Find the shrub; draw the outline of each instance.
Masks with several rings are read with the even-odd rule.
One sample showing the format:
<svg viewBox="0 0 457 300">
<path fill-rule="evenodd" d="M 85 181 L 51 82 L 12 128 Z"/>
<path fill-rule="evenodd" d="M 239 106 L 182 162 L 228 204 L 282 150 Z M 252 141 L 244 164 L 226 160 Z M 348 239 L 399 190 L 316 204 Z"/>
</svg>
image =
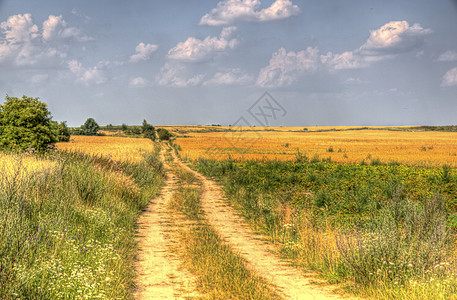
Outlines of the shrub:
<svg viewBox="0 0 457 300">
<path fill-rule="evenodd" d="M 7 149 L 23 151 L 29 148 L 33 148 L 38 151 L 44 151 L 50 145 L 58 141 L 56 133 L 53 129 L 52 118 L 46 103 L 39 101 L 39 98 L 32 98 L 24 96 L 22 98 L 10 97 L 7 94 L 5 103 L 0 106 L 0 146 Z"/>
<path fill-rule="evenodd" d="M 97 135 L 98 131 L 100 128 L 96 121 L 92 118 L 88 118 L 85 123 L 81 126 L 81 135 L 83 135 L 92 136 Z"/>
<path fill-rule="evenodd" d="M 161 140 L 171 140 L 169 139 L 173 136 L 172 135 L 167 129 L 162 128 L 158 128 L 157 131 L 159 139 L 159 140 L 163 141 Z"/>
</svg>

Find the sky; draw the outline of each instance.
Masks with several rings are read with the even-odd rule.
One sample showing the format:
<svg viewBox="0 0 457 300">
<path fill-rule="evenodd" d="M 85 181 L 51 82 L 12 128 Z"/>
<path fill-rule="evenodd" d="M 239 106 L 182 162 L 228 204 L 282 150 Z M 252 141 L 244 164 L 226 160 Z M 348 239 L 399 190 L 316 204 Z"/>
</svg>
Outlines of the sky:
<svg viewBox="0 0 457 300">
<path fill-rule="evenodd" d="M 225 0 L 219 1 L 197 0 L 89 0 L 67 1 L 47 0 L 0 0 L 0 97 L 38 97 L 46 103 L 55 121 L 67 121 L 69 126 L 79 126 L 90 116 L 100 124 L 141 124 L 144 118 L 154 125 L 194 125 L 291 126 L 442 125 L 457 124 L 457 0 L 346 0 Z"/>
</svg>

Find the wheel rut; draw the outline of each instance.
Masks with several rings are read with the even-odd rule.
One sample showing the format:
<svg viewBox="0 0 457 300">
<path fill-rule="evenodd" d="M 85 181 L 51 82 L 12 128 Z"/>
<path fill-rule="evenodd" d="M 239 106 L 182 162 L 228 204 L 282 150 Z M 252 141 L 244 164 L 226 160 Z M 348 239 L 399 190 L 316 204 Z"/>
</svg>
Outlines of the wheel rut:
<svg viewBox="0 0 457 300">
<path fill-rule="evenodd" d="M 194 276 L 180 267 L 180 262 L 178 257 L 172 250 L 174 246 L 172 241 L 176 241 L 173 216 L 167 208 L 167 206 L 177 185 L 177 177 L 166 163 L 162 152 L 161 156 L 166 170 L 167 176 L 164 186 L 160 195 L 151 202 L 138 220 L 139 229 L 137 235 L 139 249 L 138 260 L 135 266 L 137 274 L 137 288 L 134 295 L 136 299 L 188 299 L 196 296 L 194 284 L 195 280 Z"/>
</svg>

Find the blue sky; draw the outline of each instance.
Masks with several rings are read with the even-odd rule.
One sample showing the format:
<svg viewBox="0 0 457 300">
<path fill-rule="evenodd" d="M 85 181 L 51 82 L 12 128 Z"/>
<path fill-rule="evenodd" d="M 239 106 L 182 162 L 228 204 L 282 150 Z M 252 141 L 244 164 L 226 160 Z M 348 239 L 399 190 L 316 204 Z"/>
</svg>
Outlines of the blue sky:
<svg viewBox="0 0 457 300">
<path fill-rule="evenodd" d="M 277 126 L 350 125 L 384 125 L 457 124 L 457 0 L 342 1 L 255 0 L 189 1 L 108 0 L 50 1 L 0 0 L 0 95 L 39 97 L 48 104 L 55 121 L 67 120 L 69 125 L 76 126 L 93 116 L 100 124 L 140 124 L 144 118 L 153 124 L 233 124 L 242 117 L 255 126 L 255 119 L 249 119 L 248 109 L 266 92 L 270 93 L 287 113 L 270 123 Z"/>
</svg>

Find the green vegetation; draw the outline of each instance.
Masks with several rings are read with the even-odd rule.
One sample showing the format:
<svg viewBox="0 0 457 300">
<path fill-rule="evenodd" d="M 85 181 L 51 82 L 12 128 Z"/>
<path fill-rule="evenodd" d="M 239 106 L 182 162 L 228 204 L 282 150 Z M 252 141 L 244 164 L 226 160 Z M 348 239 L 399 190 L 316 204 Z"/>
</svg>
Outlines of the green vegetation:
<svg viewBox="0 0 457 300">
<path fill-rule="evenodd" d="M 146 138 L 150 139 L 154 141 L 156 137 L 155 136 L 155 128 L 145 120 L 143 120 L 142 127 L 142 133 L 144 138 Z"/>
<path fill-rule="evenodd" d="M 195 162 L 195 167 L 205 175 L 215 177 L 223 186 L 229 202 L 242 213 L 254 228 L 268 234 L 279 247 L 281 254 L 293 260 L 295 264 L 304 268 L 316 270 L 331 282 L 352 282 L 350 289 L 359 294 L 380 299 L 450 299 L 457 291 L 455 245 L 454 234 L 457 227 L 457 170 L 448 167 L 427 169 L 396 164 L 383 164 L 379 162 L 369 164 L 338 164 L 326 159 L 322 160 L 298 155 L 295 162 L 213 161 L 203 159 Z"/>
<path fill-rule="evenodd" d="M 20 159 L 14 170 L 0 171 L 0 299 L 77 299 L 83 295 L 89 299 L 131 299 L 134 275 L 133 264 L 136 251 L 135 236 L 135 223 L 141 211 L 158 192 L 163 181 L 163 171 L 157 153 L 147 154 L 142 162 L 134 164 L 118 163 L 106 158 L 88 156 L 76 153 L 58 153 L 47 158 L 51 161 L 50 168 L 35 172 L 33 176 L 26 173 L 24 165 Z"/>
<path fill-rule="evenodd" d="M 7 94 L 5 103 L 0 106 L 0 148 L 16 151 L 23 151 L 27 149 L 33 149 L 40 152 L 47 150 L 49 146 L 58 141 L 57 133 L 52 129 L 54 126 L 51 120 L 51 115 L 47 108 L 46 103 L 39 101 L 39 98 L 32 98 L 24 96 L 22 98 L 10 97 Z"/>
<path fill-rule="evenodd" d="M 168 141 L 172 137 L 172 133 L 166 129 L 162 128 L 158 128 L 157 131 L 159 139 L 159 140 L 164 141 Z"/>
<path fill-rule="evenodd" d="M 83 135 L 89 136 L 93 136 L 97 135 L 100 128 L 97 122 L 92 118 L 88 118 L 85 122 L 80 128 L 80 134 Z"/>
<path fill-rule="evenodd" d="M 70 139 L 71 135 L 70 130 L 67 126 L 66 121 L 65 121 L 58 123 L 54 121 L 52 121 L 53 127 L 54 132 L 57 137 L 58 142 L 66 142 L 70 141 Z"/>
</svg>

